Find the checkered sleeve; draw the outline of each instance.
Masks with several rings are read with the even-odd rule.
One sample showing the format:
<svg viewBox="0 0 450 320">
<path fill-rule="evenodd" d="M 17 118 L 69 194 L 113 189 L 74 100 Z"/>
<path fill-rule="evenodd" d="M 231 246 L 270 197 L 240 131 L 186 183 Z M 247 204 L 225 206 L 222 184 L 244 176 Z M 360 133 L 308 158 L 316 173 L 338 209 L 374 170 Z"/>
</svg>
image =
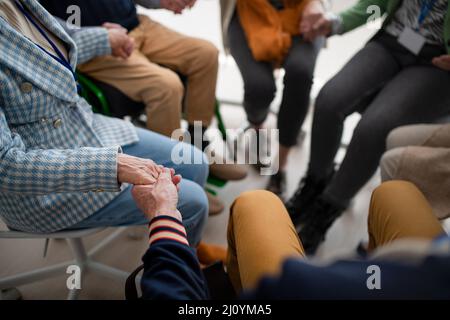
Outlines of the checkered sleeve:
<svg viewBox="0 0 450 320">
<path fill-rule="evenodd" d="M 95 191 L 116 192 L 121 190 L 117 177 L 117 155 L 121 151 L 120 147 L 96 148 L 85 148 L 62 150 L 27 150 L 19 135 L 10 131 L 3 110 L 0 104 L 0 193 L 39 195 L 44 195 L 54 193 L 86 192 Z"/>
<path fill-rule="evenodd" d="M 106 29 L 101 27 L 89 27 L 74 30 L 68 32 L 76 44 L 78 49 L 78 64 L 82 64 L 96 57 L 111 54 L 111 48 L 108 33 Z"/>
</svg>

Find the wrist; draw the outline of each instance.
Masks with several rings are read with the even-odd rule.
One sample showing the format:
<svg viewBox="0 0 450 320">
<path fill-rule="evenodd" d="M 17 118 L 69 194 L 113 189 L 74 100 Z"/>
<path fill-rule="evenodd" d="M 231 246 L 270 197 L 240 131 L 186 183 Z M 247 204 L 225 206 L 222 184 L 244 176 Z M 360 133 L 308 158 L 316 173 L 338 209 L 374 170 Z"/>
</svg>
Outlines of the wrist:
<svg viewBox="0 0 450 320">
<path fill-rule="evenodd" d="M 153 219 L 158 217 L 162 217 L 165 216 L 173 218 L 181 222 L 183 221 L 182 216 L 180 212 L 176 209 L 158 209 L 160 210 L 156 210 L 156 214 L 154 214 Z"/>
<path fill-rule="evenodd" d="M 149 242 L 151 246 L 157 242 L 165 240 L 174 241 L 181 243 L 181 244 L 189 246 L 189 243 L 187 239 L 187 234 L 182 222 L 170 216 L 165 215 L 163 216 L 156 217 L 149 223 Z"/>
</svg>

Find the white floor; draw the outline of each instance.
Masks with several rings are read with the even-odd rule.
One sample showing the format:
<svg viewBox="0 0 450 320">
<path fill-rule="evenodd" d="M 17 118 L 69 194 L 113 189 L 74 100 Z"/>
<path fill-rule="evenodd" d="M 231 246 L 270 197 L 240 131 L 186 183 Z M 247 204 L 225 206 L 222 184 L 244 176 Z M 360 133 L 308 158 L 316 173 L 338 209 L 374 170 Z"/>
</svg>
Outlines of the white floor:
<svg viewBox="0 0 450 320">
<path fill-rule="evenodd" d="M 377 174 L 361 191 L 346 214 L 334 224 L 328 235 L 325 243 L 318 252 L 318 258 L 323 259 L 351 252 L 361 240 L 366 240 L 366 224 L 368 205 L 372 190 L 379 184 L 380 180 Z M 45 260 L 42 256 L 43 241 L 18 240 L 0 240 L 0 277 L 61 261 L 67 258 L 68 249 L 64 242 L 57 241 L 51 243 L 49 255 Z M 149 11 L 141 10 L 146 14 L 183 33 L 210 40 L 222 50 L 220 30 L 218 0 L 198 0 L 197 5 L 191 10 L 180 16 L 158 10 Z M 376 30 L 369 28 L 364 28 L 344 36 L 330 39 L 327 48 L 322 51 L 318 62 L 313 97 L 316 95 L 322 85 L 335 74 Z M 230 183 L 218 193 L 228 207 L 222 214 L 209 220 L 205 234 L 205 241 L 226 245 L 226 230 L 229 207 L 237 196 L 244 191 L 264 188 L 268 179 L 258 175 L 250 169 L 250 174 L 247 179 L 238 183 Z M 130 271 L 139 265 L 139 260 L 147 245 L 145 239 L 137 241 L 122 236 L 106 250 L 99 255 L 100 259 L 117 267 Z M 222 55 L 219 82 L 217 94 L 220 99 L 239 103 L 243 99 L 242 81 L 233 59 Z M 123 284 L 114 283 L 89 275 L 80 297 L 84 299 L 123 299 Z M 26 299 L 64 299 L 66 294 L 65 284 L 66 274 L 54 279 L 20 288 Z M 307 139 L 293 151 L 289 163 L 288 187 L 289 195 L 293 193 L 306 167 L 309 155 L 309 134 Z M 224 112 L 227 128 L 239 128 L 246 119 L 242 108 L 234 106 L 224 106 Z M 347 121 L 344 142 L 349 140 L 353 129 L 359 117 L 354 115 Z M 334 0 L 334 10 L 339 10 L 357 0 Z M 87 244 L 91 246 L 99 241 L 99 236 L 88 239 Z M 308 133 L 310 129 L 311 120 L 309 116 L 303 129 Z M 273 117 L 267 121 L 267 127 L 273 127 L 275 122 Z M 279 96 L 274 102 L 273 108 L 276 109 L 279 102 Z M 342 151 L 337 158 L 342 158 Z"/>
</svg>

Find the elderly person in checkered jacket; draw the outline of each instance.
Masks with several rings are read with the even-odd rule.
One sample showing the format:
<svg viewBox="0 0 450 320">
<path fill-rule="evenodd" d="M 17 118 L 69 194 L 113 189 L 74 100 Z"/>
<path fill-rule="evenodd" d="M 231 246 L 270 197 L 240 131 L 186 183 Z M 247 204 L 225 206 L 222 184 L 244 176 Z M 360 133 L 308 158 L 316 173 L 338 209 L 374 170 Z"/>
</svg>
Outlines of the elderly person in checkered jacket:
<svg viewBox="0 0 450 320">
<path fill-rule="evenodd" d="M 122 28 L 94 28 L 71 30 L 71 38 L 64 28 L 35 0 L 0 0 L 0 217 L 9 228 L 26 232 L 47 233 L 68 229 L 74 229 L 145 224 L 147 221 L 132 199 L 129 185 L 153 185 L 164 167 L 172 169 L 173 179 L 178 184 L 180 197 L 179 210 L 183 215 L 191 245 L 198 245 L 208 213 L 208 203 L 203 189 L 208 173 L 208 166 L 203 154 L 189 145 L 181 144 L 182 151 L 201 159 L 200 164 L 178 165 L 171 161 L 172 150 L 177 143 L 165 137 L 145 130 L 137 129 L 127 122 L 94 114 L 86 101 L 79 96 L 74 71 L 77 63 L 82 63 L 96 56 L 112 54 L 119 59 L 127 58 L 133 49 L 133 43 Z"/>
</svg>

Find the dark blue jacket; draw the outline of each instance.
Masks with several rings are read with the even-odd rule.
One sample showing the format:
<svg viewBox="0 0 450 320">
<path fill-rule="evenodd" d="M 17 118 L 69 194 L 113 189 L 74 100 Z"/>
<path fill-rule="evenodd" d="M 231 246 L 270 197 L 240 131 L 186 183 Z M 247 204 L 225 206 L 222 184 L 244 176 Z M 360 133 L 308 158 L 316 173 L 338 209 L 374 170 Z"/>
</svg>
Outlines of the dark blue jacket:
<svg viewBox="0 0 450 320">
<path fill-rule="evenodd" d="M 245 293 L 242 298 L 249 299 L 334 299 L 450 299 L 450 254 L 442 256 L 430 256 L 418 264 L 412 265 L 382 261 L 370 261 L 364 260 L 356 261 L 340 261 L 328 266 L 319 267 L 298 259 L 289 260 L 285 264 L 281 275 L 277 278 L 267 278 L 263 280 L 255 291 Z M 144 299 L 191 300 L 208 299 L 207 287 L 194 251 L 187 245 L 174 240 L 162 239 L 153 243 L 143 258 L 144 264 L 144 273 L 141 284 Z M 367 268 L 372 265 L 376 265 L 380 267 L 381 290 L 368 290 L 367 281 L 370 276 Z M 445 239 L 450 247 L 450 237 Z"/>
<path fill-rule="evenodd" d="M 106 22 L 110 22 L 119 24 L 129 30 L 136 28 L 139 24 L 135 3 L 131 0 L 40 0 L 41 5 L 45 7 L 51 14 L 64 20 L 68 19 L 71 13 L 67 13 L 67 7 L 74 5 L 79 6 L 81 10 L 81 26 L 100 26 Z"/>
</svg>

